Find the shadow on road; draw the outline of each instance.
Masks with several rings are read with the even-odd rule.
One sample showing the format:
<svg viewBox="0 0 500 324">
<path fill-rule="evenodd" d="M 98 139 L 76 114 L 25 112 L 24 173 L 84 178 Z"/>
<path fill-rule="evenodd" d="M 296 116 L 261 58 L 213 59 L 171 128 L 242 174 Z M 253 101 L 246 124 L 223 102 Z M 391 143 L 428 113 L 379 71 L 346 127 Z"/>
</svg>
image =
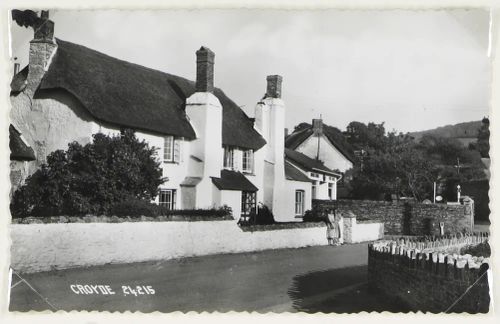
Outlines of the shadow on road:
<svg viewBox="0 0 500 324">
<path fill-rule="evenodd" d="M 405 305 L 398 302 L 391 301 L 380 293 L 369 290 L 367 286 L 367 266 L 346 267 L 345 268 L 311 272 L 294 277 L 292 285 L 288 291 L 288 295 L 293 302 L 293 308 L 297 311 L 311 313 L 321 312 L 328 313 L 354 313 L 363 311 L 372 312 L 370 311 L 408 312 L 409 308 Z"/>
</svg>

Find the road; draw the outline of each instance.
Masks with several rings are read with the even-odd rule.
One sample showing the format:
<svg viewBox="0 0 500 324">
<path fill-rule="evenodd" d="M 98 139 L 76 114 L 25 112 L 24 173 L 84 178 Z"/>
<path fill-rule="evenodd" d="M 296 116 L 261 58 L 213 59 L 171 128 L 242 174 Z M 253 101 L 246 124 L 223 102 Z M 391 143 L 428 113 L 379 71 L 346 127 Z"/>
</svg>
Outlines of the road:
<svg viewBox="0 0 500 324">
<path fill-rule="evenodd" d="M 385 298 L 368 293 L 366 286 L 367 244 L 355 244 L 336 247 L 329 246 L 274 250 L 250 253 L 208 256 L 156 262 L 98 266 L 90 268 L 63 270 L 33 274 L 13 274 L 11 286 L 11 311 L 45 310 L 92 310 L 160 312 L 184 311 L 220 311 L 295 312 L 299 311 L 312 312 L 352 312 L 364 310 L 387 310 L 391 311 L 404 310 L 403 306 L 384 303 Z M 78 285 L 109 285 L 115 295 L 88 295 L 73 293 L 71 286 Z M 151 286 L 156 294 L 132 295 L 123 295 L 122 286 L 139 286 Z"/>
</svg>

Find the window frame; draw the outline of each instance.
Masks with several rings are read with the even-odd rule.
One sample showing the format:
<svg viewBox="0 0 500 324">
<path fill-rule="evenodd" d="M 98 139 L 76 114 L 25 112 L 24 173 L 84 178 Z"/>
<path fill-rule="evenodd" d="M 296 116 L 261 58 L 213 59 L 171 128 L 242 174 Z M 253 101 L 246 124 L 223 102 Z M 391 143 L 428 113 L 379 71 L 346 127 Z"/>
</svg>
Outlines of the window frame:
<svg viewBox="0 0 500 324">
<path fill-rule="evenodd" d="M 170 135 L 163 137 L 163 162 L 165 162 L 169 163 L 174 162 L 175 140 L 174 136 Z M 169 157 L 167 157 L 167 152 L 169 152 Z M 171 141 L 169 142 L 167 146 L 167 141 Z M 169 148 L 169 150 L 166 149 Z"/>
<path fill-rule="evenodd" d="M 295 216 L 303 216 L 305 212 L 305 191 L 301 189 L 297 189 L 299 190 L 295 190 Z"/>
<path fill-rule="evenodd" d="M 312 199 L 316 199 L 317 195 L 317 191 L 318 187 L 317 189 L 318 184 L 317 181 L 313 181 L 312 184 L 311 192 L 312 198 Z"/>
<path fill-rule="evenodd" d="M 223 167 L 226 169 L 234 170 L 234 154 L 235 156 L 234 147 L 224 146 Z"/>
<path fill-rule="evenodd" d="M 254 152 L 251 148 L 247 150 L 243 150 L 242 153 L 242 170 L 244 173 L 248 173 L 252 174 L 254 171 Z"/>
<path fill-rule="evenodd" d="M 158 205 L 162 207 L 167 207 L 168 210 L 174 210 L 176 209 L 177 191 L 176 189 L 160 189 L 159 192 Z M 168 201 L 162 202 L 162 198 L 167 196 L 166 193 L 169 193 L 170 201 Z"/>
</svg>

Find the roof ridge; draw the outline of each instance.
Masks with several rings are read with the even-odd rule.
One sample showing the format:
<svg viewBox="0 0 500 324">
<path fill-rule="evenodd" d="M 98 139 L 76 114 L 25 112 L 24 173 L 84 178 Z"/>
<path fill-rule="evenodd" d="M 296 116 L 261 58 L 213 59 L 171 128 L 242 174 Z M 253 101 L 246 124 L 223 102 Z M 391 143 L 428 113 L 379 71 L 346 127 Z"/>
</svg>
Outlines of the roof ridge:
<svg viewBox="0 0 500 324">
<path fill-rule="evenodd" d="M 128 61 L 124 59 L 118 58 L 89 47 L 87 46 L 56 38 L 56 43 L 62 42 L 70 45 L 71 46 L 81 47 L 98 55 L 103 57 L 114 61 L 118 61 L 131 66 L 149 71 L 151 72 L 164 74 L 170 76 L 177 78 L 183 79 L 188 82 L 195 84 L 195 82 L 185 77 L 180 76 L 166 72 L 150 67 L 141 64 Z"/>
</svg>

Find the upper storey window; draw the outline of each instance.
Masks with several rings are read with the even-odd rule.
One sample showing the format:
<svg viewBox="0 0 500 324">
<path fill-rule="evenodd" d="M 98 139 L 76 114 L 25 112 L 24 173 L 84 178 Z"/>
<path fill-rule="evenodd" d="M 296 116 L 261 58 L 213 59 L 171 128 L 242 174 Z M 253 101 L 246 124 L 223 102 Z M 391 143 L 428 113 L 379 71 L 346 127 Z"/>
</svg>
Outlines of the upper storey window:
<svg viewBox="0 0 500 324">
<path fill-rule="evenodd" d="M 231 169 L 235 168 L 234 167 L 234 148 L 228 147 L 224 147 L 224 168 Z"/>
<path fill-rule="evenodd" d="M 177 138 L 177 139 L 172 136 L 165 136 L 164 139 L 164 151 L 163 158 L 164 162 L 180 162 L 181 150 L 181 139 Z"/>
</svg>

